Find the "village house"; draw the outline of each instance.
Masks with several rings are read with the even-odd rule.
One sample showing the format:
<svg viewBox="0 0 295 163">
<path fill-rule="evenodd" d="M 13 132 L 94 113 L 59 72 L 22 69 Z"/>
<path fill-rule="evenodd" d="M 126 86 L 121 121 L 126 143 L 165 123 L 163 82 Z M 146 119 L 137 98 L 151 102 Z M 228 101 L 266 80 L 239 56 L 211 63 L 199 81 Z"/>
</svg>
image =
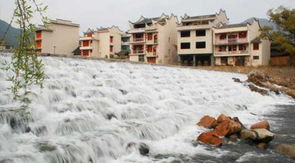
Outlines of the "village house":
<svg viewBox="0 0 295 163">
<path fill-rule="evenodd" d="M 163 14 L 159 17 L 153 18 L 149 18 L 141 17 L 138 21 L 129 23 L 130 27 L 129 33 L 131 34 L 130 43 L 130 53 L 129 57 L 130 61 L 140 62 L 144 62 L 156 64 L 172 64 L 177 62 L 177 49 L 176 51 L 177 45 L 177 32 L 176 28 L 177 24 L 177 17 L 173 15 L 170 16 Z"/>
<path fill-rule="evenodd" d="M 57 19 L 55 20 L 50 20 L 43 25 L 40 25 L 37 29 L 35 35 L 35 47 L 37 51 L 37 53 L 42 54 L 68 55 L 66 56 L 72 55 L 74 50 L 79 46 L 79 25 L 72 22 L 68 20 Z"/>
<path fill-rule="evenodd" d="M 212 42 L 213 38 L 213 27 L 220 27 L 228 23 L 228 19 L 224 10 L 220 10 L 219 13 L 213 14 L 212 15 L 190 16 L 185 15 L 185 16 L 181 18 L 181 22 L 177 28 L 178 33 L 177 34 L 178 49 L 177 54 L 178 52 L 179 59 L 182 64 L 198 66 L 197 65 L 213 65 L 213 46 Z"/>
<path fill-rule="evenodd" d="M 123 33 L 118 27 L 114 26 L 113 27 L 107 28 L 101 28 L 94 30 L 89 29 L 85 32 L 83 37 L 80 38 L 80 48 L 81 56 L 91 57 L 104 58 L 113 58 L 115 54 L 121 51 L 122 40 L 121 40 Z"/>
<path fill-rule="evenodd" d="M 255 20 L 251 23 L 245 23 L 225 25 L 221 27 L 214 28 L 214 37 L 213 41 L 214 47 L 214 51 L 215 65 L 223 65 L 244 66 L 253 66 L 268 65 L 270 60 L 270 41 L 266 39 L 257 39 L 260 35 L 260 26 L 258 21 Z"/>
</svg>

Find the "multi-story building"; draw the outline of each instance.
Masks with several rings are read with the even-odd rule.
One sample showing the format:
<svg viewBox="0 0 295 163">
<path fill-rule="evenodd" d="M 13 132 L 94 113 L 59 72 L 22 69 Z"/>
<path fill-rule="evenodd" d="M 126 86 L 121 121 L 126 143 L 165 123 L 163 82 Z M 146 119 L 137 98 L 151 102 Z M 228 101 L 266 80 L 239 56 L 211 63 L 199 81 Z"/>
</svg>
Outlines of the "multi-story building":
<svg viewBox="0 0 295 163">
<path fill-rule="evenodd" d="M 153 18 L 149 18 L 141 17 L 138 21 L 129 23 L 130 27 L 129 33 L 131 34 L 130 45 L 130 49 L 131 51 L 129 57 L 130 61 L 143 62 L 161 64 L 169 64 L 177 62 L 177 30 L 176 31 L 177 23 L 177 17 L 173 15 L 170 16 L 163 14 L 159 17 Z"/>
<path fill-rule="evenodd" d="M 225 25 L 221 27 L 214 28 L 214 40 L 213 38 L 214 46 L 214 56 L 216 65 L 223 65 L 246 66 L 251 66 L 268 65 L 270 60 L 270 41 L 266 39 L 258 39 L 260 35 L 260 26 L 258 21 L 254 20 L 251 24 L 249 23 L 245 23 Z"/>
<path fill-rule="evenodd" d="M 228 19 L 224 10 L 220 10 L 218 13 L 211 15 L 194 16 L 192 17 L 186 15 L 181 18 L 181 22 L 177 28 L 178 32 L 177 36 L 178 44 L 178 53 L 179 59 L 182 64 L 193 65 L 211 65 L 213 62 L 213 47 L 212 43 L 213 37 L 213 27 L 219 27 L 228 24 Z"/>
<path fill-rule="evenodd" d="M 72 53 L 79 45 L 79 25 L 71 22 L 71 21 L 59 19 L 55 19 L 57 20 L 50 20 L 43 25 L 40 25 L 37 29 L 35 35 L 35 44 L 36 42 L 35 48 L 37 49 L 37 53 L 42 54 L 47 54 L 68 55 L 72 55 Z"/>
<path fill-rule="evenodd" d="M 121 45 L 122 43 L 121 38 L 123 33 L 118 27 L 112 26 L 114 27 L 106 28 L 100 28 L 96 30 L 95 31 L 90 29 L 86 32 L 85 32 L 83 37 L 80 38 L 80 48 L 81 54 L 82 56 L 86 56 L 102 58 L 111 58 L 113 57 L 115 53 L 117 53 L 121 51 Z"/>
<path fill-rule="evenodd" d="M 122 44 L 121 49 L 122 51 L 126 51 L 126 52 L 130 53 L 130 41 L 131 35 L 127 33 L 124 33 L 122 36 Z"/>
</svg>

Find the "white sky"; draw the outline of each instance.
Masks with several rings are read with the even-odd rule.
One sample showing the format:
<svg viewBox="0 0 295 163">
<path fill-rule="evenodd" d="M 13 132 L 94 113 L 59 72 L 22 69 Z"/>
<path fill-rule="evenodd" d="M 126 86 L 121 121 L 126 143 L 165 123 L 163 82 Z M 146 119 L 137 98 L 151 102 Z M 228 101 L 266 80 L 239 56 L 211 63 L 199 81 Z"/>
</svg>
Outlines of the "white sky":
<svg viewBox="0 0 295 163">
<path fill-rule="evenodd" d="M 179 17 L 184 15 L 186 13 L 191 16 L 217 13 L 221 8 L 226 10 L 227 15 L 230 20 L 230 23 L 239 23 L 251 17 L 267 18 L 266 14 L 269 9 L 278 7 L 282 5 L 289 8 L 295 8 L 295 0 L 37 0 L 35 1 L 42 2 L 48 5 L 49 8 L 46 14 L 49 18 L 57 18 L 70 20 L 81 25 L 80 32 L 84 31 L 89 27 L 93 28 L 102 26 L 105 27 L 115 25 L 119 26 L 122 30 L 128 30 L 128 21 L 137 21 L 141 15 L 148 17 L 156 17 L 164 13 L 169 14 L 173 13 Z M 10 22 L 9 21 L 12 15 L 15 0 L 0 0 L 0 19 Z M 38 23 L 39 19 L 35 18 L 34 22 Z"/>
</svg>

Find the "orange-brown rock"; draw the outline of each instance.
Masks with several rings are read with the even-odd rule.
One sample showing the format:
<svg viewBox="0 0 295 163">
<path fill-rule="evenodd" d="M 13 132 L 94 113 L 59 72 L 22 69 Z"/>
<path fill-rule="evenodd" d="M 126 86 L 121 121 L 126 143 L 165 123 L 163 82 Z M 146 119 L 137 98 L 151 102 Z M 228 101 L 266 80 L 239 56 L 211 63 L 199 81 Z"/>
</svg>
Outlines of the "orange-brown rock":
<svg viewBox="0 0 295 163">
<path fill-rule="evenodd" d="M 227 121 L 231 120 L 231 119 L 223 114 L 221 114 L 217 119 L 217 123 L 222 123 L 223 121 Z"/>
<path fill-rule="evenodd" d="M 217 135 L 221 136 L 225 136 L 233 134 L 240 132 L 242 128 L 241 124 L 232 120 L 226 120 L 222 122 L 217 125 L 214 131 L 218 134 Z"/>
<path fill-rule="evenodd" d="M 222 144 L 222 139 L 215 133 L 217 132 L 211 131 L 210 132 L 206 132 L 199 135 L 197 139 L 197 141 L 203 142 L 203 143 L 212 145 L 217 146 L 221 146 Z"/>
<path fill-rule="evenodd" d="M 265 120 L 266 121 L 263 121 L 256 123 L 251 126 L 251 129 L 265 129 L 269 130 L 270 128 L 269 122 Z"/>
<path fill-rule="evenodd" d="M 216 120 L 214 117 L 211 117 L 207 115 L 205 116 L 202 118 L 201 118 L 200 122 L 197 123 L 197 125 L 207 128 L 215 128 L 216 126 L 217 121 Z"/>
</svg>

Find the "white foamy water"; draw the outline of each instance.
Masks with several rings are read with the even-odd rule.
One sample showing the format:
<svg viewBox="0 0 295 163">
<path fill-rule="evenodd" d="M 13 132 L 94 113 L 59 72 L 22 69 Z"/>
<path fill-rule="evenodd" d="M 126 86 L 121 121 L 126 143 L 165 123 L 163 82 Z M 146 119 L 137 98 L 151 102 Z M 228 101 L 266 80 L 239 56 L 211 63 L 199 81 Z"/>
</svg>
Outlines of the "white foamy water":
<svg viewBox="0 0 295 163">
<path fill-rule="evenodd" d="M 194 146 L 193 142 L 204 129 L 195 125 L 203 115 L 217 116 L 222 113 L 238 117 L 247 126 L 256 121 L 262 119 L 261 115 L 274 109 L 273 105 L 280 104 L 285 104 L 291 101 L 289 97 L 282 95 L 263 96 L 253 92 L 241 84 L 233 82 L 232 77 L 240 78 L 242 80 L 246 79 L 246 75 L 181 68 L 91 60 L 46 57 L 42 59 L 45 64 L 46 79 L 44 83 L 44 89 L 32 88 L 32 102 L 30 106 L 31 116 L 28 120 L 17 117 L 17 113 L 11 112 L 1 112 L 0 123 L 0 161 L 15 162 L 20 163 L 25 162 L 40 163 L 46 162 L 53 163 L 57 162 L 72 163 L 103 162 L 171 162 L 174 158 L 156 159 L 156 155 L 181 155 L 187 157 L 197 154 L 219 157 L 229 152 L 221 149 L 208 150 L 205 145 Z M 6 80 L 8 73 L 0 69 L 0 110 L 14 109 L 16 104 L 12 99 L 11 93 L 7 88 L 11 85 Z M 150 148 L 150 156 L 141 156 L 137 149 L 127 148 L 130 142 L 147 144 Z M 1 56 L 1 61 L 9 59 Z"/>
</svg>

